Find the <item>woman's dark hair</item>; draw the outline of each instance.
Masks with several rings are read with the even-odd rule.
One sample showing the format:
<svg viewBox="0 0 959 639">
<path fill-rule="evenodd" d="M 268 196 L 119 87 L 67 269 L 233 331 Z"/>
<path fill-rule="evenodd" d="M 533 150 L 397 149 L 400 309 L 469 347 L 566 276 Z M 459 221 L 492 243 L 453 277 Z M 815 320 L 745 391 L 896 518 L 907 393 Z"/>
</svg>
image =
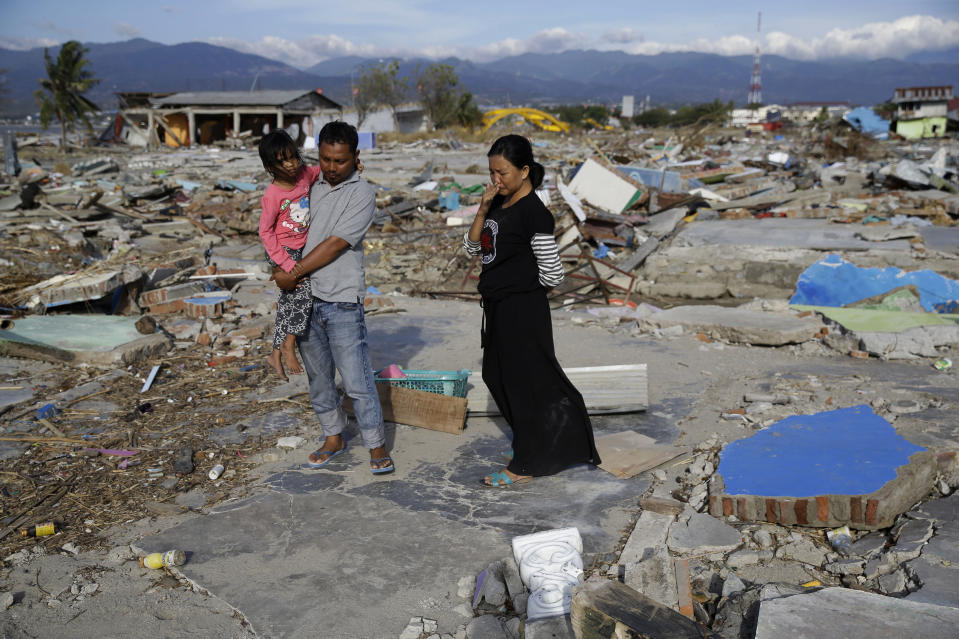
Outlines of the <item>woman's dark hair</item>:
<svg viewBox="0 0 959 639">
<path fill-rule="evenodd" d="M 285 129 L 277 129 L 263 136 L 259 145 L 259 155 L 265 169 L 271 176 L 276 177 L 275 171 L 280 165 L 280 158 L 295 157 L 302 165 L 302 159 L 297 146 Z"/>
<path fill-rule="evenodd" d="M 534 189 L 538 188 L 542 183 L 545 173 L 545 168 L 534 160 L 531 144 L 527 138 L 516 134 L 511 134 L 498 138 L 492 145 L 487 155 L 489 157 L 502 156 L 514 166 L 521 170 L 525 165 L 529 167 L 529 179 Z"/>
</svg>

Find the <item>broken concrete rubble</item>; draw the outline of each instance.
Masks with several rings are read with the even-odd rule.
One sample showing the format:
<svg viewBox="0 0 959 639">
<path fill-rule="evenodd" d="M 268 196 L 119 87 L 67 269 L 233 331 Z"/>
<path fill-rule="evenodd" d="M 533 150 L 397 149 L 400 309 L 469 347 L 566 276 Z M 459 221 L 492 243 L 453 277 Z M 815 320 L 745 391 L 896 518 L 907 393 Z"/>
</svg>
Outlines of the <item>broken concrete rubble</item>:
<svg viewBox="0 0 959 639">
<path fill-rule="evenodd" d="M 777 314 L 708 305 L 692 306 L 680 306 L 654 313 L 641 320 L 641 325 L 663 328 L 678 326 L 695 333 L 703 333 L 714 339 L 722 339 L 731 342 L 767 346 L 777 346 L 803 342 L 819 337 L 824 325 L 814 317 L 798 317 L 794 314 Z"/>
<path fill-rule="evenodd" d="M 641 380 L 607 370 L 592 388 L 620 417 L 593 416 L 598 438 L 614 435 L 623 457 L 656 452 L 628 479 L 577 469 L 532 484 L 538 500 L 589 520 L 587 573 L 689 614 L 722 636 L 750 636 L 765 583 L 779 581 L 781 594 L 842 585 L 942 605 L 955 605 L 950 529 L 939 512 L 930 536 L 918 508 L 885 520 L 872 538 L 856 528 L 849 558 L 832 551 L 820 530 L 795 525 L 779 502 L 776 519 L 740 517 L 738 509 L 701 512 L 710 502 L 720 447 L 789 416 L 870 402 L 907 439 L 933 456 L 958 446 L 947 417 L 955 411 L 954 372 L 934 373 L 923 358 L 954 357 L 957 340 L 946 324 L 901 327 L 908 308 L 861 311 L 897 315 L 894 331 L 850 329 L 824 312 L 788 308 L 801 273 L 833 251 L 860 267 L 926 270 L 959 279 L 959 260 L 952 237 L 959 201 L 948 189 L 930 190 L 878 170 L 894 153 L 909 154 L 932 186 L 931 173 L 920 168 L 935 149 L 890 143 L 886 160 L 843 158 L 822 169 L 823 141 L 730 138 L 663 153 L 621 134 L 595 140 L 603 152 L 661 178 L 629 185 L 644 194 L 624 211 L 566 198 L 560 185 L 571 167 L 596 157 L 593 147 L 576 140 L 541 139 L 536 151 L 551 175 L 546 188 L 571 284 L 553 295 L 555 326 L 579 346 L 598 333 L 612 346 L 583 354 L 573 367 L 651 364 Z M 302 505 L 315 523 L 362 503 L 377 511 L 356 530 L 379 536 L 383 521 L 416 534 L 407 554 L 423 565 L 387 571 L 406 575 L 415 592 L 368 614 L 381 628 L 359 627 L 360 614 L 322 617 L 344 636 L 416 635 L 464 636 L 483 625 L 512 638 L 526 613 L 524 593 L 514 592 L 504 566 L 505 611 L 474 611 L 447 573 L 469 563 L 470 578 L 496 558 L 489 540 L 502 529 L 536 530 L 543 517 L 516 522 L 509 515 L 528 492 L 462 494 L 477 472 L 499 462 L 502 422 L 470 413 L 459 442 L 443 443 L 450 435 L 396 426 L 390 441 L 417 471 L 387 484 L 364 484 L 349 458 L 318 474 L 296 470 L 304 451 L 277 444 L 316 438 L 302 381 L 274 386 L 261 363 L 276 298 L 255 235 L 259 196 L 248 185 L 266 183 L 253 152 L 198 150 L 91 158 L 68 174 L 39 176 L 31 207 L 1 212 L 5 312 L 29 329 L 35 308 L 72 323 L 91 313 L 100 321 L 75 332 L 104 335 L 111 319 L 155 318 L 157 346 L 105 364 L 132 368 L 108 381 L 76 359 L 69 366 L 4 359 L 0 404 L 11 457 L 5 457 L 2 500 L 12 516 L 33 505 L 36 516 L 65 516 L 65 532 L 36 544 L 55 553 L 96 543 L 107 524 L 124 528 L 144 518 L 137 534 L 151 536 L 165 518 L 190 518 L 191 508 L 211 518 L 211 528 L 191 534 L 188 526 L 160 539 L 171 545 L 222 530 L 224 548 L 257 542 L 275 557 L 290 550 L 244 528 L 248 491 L 276 491 L 281 497 L 266 529 L 302 533 Z M 458 248 L 463 229 L 449 226 L 443 209 L 457 194 L 465 223 L 483 177 L 466 169 L 485 154 L 487 143 L 465 143 L 463 152 L 431 141 L 386 142 L 364 154 L 382 213 L 365 244 L 370 285 L 368 315 L 406 313 L 422 297 L 474 300 L 477 268 Z M 258 561 L 253 551 L 237 561 L 197 542 L 192 585 L 217 584 L 228 616 L 241 607 L 261 635 L 286 631 L 259 602 L 260 593 L 281 584 L 293 594 L 322 587 L 311 580 L 314 555 L 271 564 L 284 582 L 217 580 Z M 450 358 L 449 367 L 474 366 L 476 305 L 462 303 L 435 325 L 420 315 L 389 324 L 391 355 Z M 360 552 L 323 559 L 341 585 L 361 573 L 382 576 Z M 926 489 L 914 502 L 959 486 L 956 471 L 934 463 L 918 481 Z M 612 552 L 629 510 L 652 480 L 655 484 L 621 553 Z M 569 495 L 587 493 L 626 504 L 622 510 L 568 509 Z M 96 601 L 104 593 L 64 582 L 60 610 Z M 108 455 L 84 456 L 92 441 L 98 449 L 138 449 L 143 463 L 122 468 Z M 886 360 L 905 354 L 920 361 L 848 360 L 820 346 L 848 337 L 837 352 L 861 351 Z M 182 478 L 171 473 L 176 451 L 191 445 L 194 471 Z M 415 192 L 405 184 L 426 162 L 436 189 Z M 78 392 L 56 402 L 60 415 L 35 419 L 35 413 L 69 385 Z M 22 297 L 27 288 L 67 275 L 47 289 L 62 297 Z M 451 520 L 430 512 L 439 503 L 459 519 L 455 537 L 445 536 Z M 140 396 L 143 380 L 154 365 L 162 365 L 152 388 Z M 555 627 L 526 625 L 527 635 L 567 628 L 563 618 Z M 227 467 L 216 485 L 205 478 L 215 462 Z M 315 628 L 319 620 L 291 616 L 290 624 Z M 46 305 L 49 301 L 78 299 L 77 290 L 87 295 L 82 304 Z M 13 552 L 23 543 L 10 533 L 1 541 Z M 20 184 L 0 194 L 23 203 Z M 717 529 L 725 544 L 693 534 Z M 75 482 L 65 496 L 41 491 Z M 456 559 L 430 572 L 436 556 Z M 243 636 L 238 625 L 213 634 Z M 701 449 L 714 428 L 723 435 Z M 940 158 L 951 169 L 955 154 Z"/>
<path fill-rule="evenodd" d="M 632 588 L 664 606 L 675 609 L 678 605 L 674 565 L 666 546 L 667 537 L 675 517 L 645 510 L 639 517 L 625 546 L 620 554 L 619 563 L 624 569 L 624 583 Z"/>
<path fill-rule="evenodd" d="M 912 602 L 845 588 L 827 588 L 812 593 L 765 599 L 760 604 L 755 637 L 759 639 L 776 639 L 789 636 L 798 639 L 810 639 L 821 636 L 824 628 L 830 633 L 852 639 L 871 639 L 879 632 L 888 637 L 910 637 L 919 636 L 937 639 L 952 637 L 959 622 L 959 609 Z"/>
<path fill-rule="evenodd" d="M 671 551 L 682 554 L 688 554 L 729 552 L 734 550 L 742 544 L 741 534 L 734 528 L 707 514 L 692 512 L 682 516 L 670 526 L 667 544 Z"/>
</svg>

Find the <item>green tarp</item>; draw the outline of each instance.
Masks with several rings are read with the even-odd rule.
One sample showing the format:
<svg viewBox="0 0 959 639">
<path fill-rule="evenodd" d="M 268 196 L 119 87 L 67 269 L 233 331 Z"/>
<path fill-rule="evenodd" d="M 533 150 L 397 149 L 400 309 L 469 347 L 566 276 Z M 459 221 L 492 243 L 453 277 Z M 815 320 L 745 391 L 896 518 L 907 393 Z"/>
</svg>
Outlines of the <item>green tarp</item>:
<svg viewBox="0 0 959 639">
<path fill-rule="evenodd" d="M 899 311 L 877 310 L 858 308 L 848 308 L 805 305 L 790 305 L 792 309 L 803 311 L 807 310 L 816 312 L 834 321 L 849 330 L 859 332 L 899 332 L 912 328 L 924 326 L 949 325 L 959 325 L 959 315 L 953 314 L 905 312 Z"/>
</svg>

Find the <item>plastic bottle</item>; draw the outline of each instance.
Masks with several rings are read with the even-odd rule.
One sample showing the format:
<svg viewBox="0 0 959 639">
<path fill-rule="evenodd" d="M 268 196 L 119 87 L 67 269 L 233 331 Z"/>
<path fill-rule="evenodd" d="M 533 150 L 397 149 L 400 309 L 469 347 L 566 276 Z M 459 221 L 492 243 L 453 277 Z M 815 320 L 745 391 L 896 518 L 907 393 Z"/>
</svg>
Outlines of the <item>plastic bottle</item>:
<svg viewBox="0 0 959 639">
<path fill-rule="evenodd" d="M 160 569 L 169 566 L 179 566 L 184 564 L 186 560 L 185 553 L 181 550 L 171 550 L 164 553 L 154 553 L 150 554 L 145 557 L 140 558 L 139 562 L 142 567 L 154 569 Z"/>
<path fill-rule="evenodd" d="M 59 531 L 60 525 L 58 522 L 44 522 L 29 528 L 25 528 L 20 530 L 21 537 L 40 537 L 52 535 Z"/>
<path fill-rule="evenodd" d="M 827 531 L 827 537 L 834 549 L 843 556 L 849 556 L 851 552 L 851 547 L 852 541 L 851 532 L 848 525 Z"/>
</svg>

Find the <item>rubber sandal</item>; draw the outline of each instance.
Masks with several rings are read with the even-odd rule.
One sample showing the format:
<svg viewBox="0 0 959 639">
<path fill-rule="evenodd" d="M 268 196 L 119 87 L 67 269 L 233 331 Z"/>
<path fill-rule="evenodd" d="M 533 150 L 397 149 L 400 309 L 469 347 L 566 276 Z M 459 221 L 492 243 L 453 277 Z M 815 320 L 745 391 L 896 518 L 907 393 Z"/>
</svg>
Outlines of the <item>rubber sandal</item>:
<svg viewBox="0 0 959 639">
<path fill-rule="evenodd" d="M 486 483 L 484 479 L 480 479 L 480 483 L 484 486 L 490 488 L 501 488 L 516 484 L 516 485 L 530 482 L 533 477 L 521 477 L 515 480 L 508 475 L 504 470 L 490 474 L 489 476 L 493 483 Z"/>
<path fill-rule="evenodd" d="M 370 470 L 373 475 L 378 475 L 391 473 L 395 471 L 395 466 L 391 457 L 389 455 L 384 457 L 375 459 L 371 459 L 371 463 L 380 464 L 384 462 L 389 461 L 390 465 L 384 468 L 374 468 L 371 466 Z"/>
<path fill-rule="evenodd" d="M 344 447 L 331 453 L 330 451 L 323 451 L 318 449 L 312 453 L 318 457 L 322 455 L 329 455 L 324 461 L 318 462 L 314 462 L 307 460 L 307 464 L 310 468 L 317 469 L 322 468 L 329 464 L 334 458 L 346 451 L 346 447 L 344 444 Z"/>
</svg>

